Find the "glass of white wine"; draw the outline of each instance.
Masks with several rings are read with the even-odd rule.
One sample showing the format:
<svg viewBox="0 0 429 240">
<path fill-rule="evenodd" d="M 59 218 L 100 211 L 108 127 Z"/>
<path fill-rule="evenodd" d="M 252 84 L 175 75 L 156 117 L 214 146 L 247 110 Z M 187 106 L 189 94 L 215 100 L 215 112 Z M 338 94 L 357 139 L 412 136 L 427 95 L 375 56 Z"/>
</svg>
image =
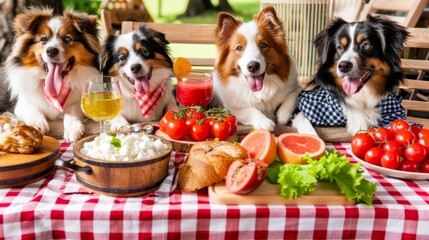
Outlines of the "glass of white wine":
<svg viewBox="0 0 429 240">
<path fill-rule="evenodd" d="M 106 132 L 105 126 L 107 121 L 112 119 L 119 115 L 122 110 L 122 97 L 118 80 L 112 77 L 108 76 L 101 75 L 97 75 L 92 77 L 86 81 L 84 90 L 82 95 L 81 104 L 81 108 L 84 114 L 89 118 L 100 123 L 100 133 Z"/>
</svg>

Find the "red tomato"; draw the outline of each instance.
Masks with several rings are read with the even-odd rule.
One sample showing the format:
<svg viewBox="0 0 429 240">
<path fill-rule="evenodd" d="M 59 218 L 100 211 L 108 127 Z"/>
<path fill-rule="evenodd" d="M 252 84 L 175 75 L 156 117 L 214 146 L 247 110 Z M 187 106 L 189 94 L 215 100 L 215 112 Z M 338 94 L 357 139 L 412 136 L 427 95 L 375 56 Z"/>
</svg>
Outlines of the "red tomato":
<svg viewBox="0 0 429 240">
<path fill-rule="evenodd" d="M 374 147 L 367 151 L 364 158 L 366 162 L 379 166 L 381 166 L 381 158 L 384 153 L 385 152 L 381 149 L 377 147 Z"/>
<path fill-rule="evenodd" d="M 187 118 L 185 122 L 186 122 L 186 129 L 188 130 L 186 130 L 188 134 L 191 134 L 192 132 L 192 127 L 197 123 L 198 119 L 196 118 Z"/>
<path fill-rule="evenodd" d="M 176 140 L 181 139 L 185 136 L 186 132 L 186 124 L 185 120 L 179 118 L 177 120 L 173 118 L 172 120 L 168 122 L 168 123 L 165 127 L 165 131 L 169 137 Z"/>
<path fill-rule="evenodd" d="M 351 148 L 353 153 L 358 157 L 362 159 L 364 159 L 365 153 L 370 149 L 377 146 L 374 140 L 369 133 L 357 133 L 352 137 L 351 144 Z"/>
<path fill-rule="evenodd" d="M 417 142 L 424 147 L 425 147 L 427 155 L 428 153 L 429 155 L 429 135 L 423 135 L 423 136 L 419 138 Z"/>
<path fill-rule="evenodd" d="M 165 128 L 169 121 L 173 120 L 175 115 L 177 114 L 177 112 L 173 110 L 169 110 L 171 111 L 166 112 L 162 118 L 161 119 L 159 123 L 159 126 L 160 130 L 165 131 Z"/>
<path fill-rule="evenodd" d="M 413 133 L 408 130 L 401 130 L 395 135 L 395 139 L 394 140 L 401 144 L 401 145 L 406 146 L 410 145 L 416 138 L 416 137 Z"/>
<path fill-rule="evenodd" d="M 414 143 L 409 146 L 407 146 L 404 150 L 404 156 L 406 159 L 417 163 L 423 160 L 426 156 L 426 151 L 425 147 L 424 147 L 418 143 Z"/>
<path fill-rule="evenodd" d="M 395 141 L 389 141 L 383 145 L 382 148 L 384 152 L 395 152 L 400 156 L 402 156 L 403 153 L 402 146 L 401 144 Z"/>
<path fill-rule="evenodd" d="M 421 172 L 425 173 L 429 173 L 429 156 L 427 157 L 421 162 L 420 161 L 420 165 L 419 168 Z"/>
<path fill-rule="evenodd" d="M 235 116 L 231 115 L 232 116 L 224 117 L 224 121 L 229 123 L 231 127 L 230 133 L 231 135 L 235 133 L 237 129 L 237 121 Z"/>
<path fill-rule="evenodd" d="M 398 169 L 404 171 L 413 172 L 417 172 L 419 165 L 418 163 L 407 160 L 403 160 L 403 162 L 402 160 Z"/>
<path fill-rule="evenodd" d="M 191 135 L 192 139 L 193 139 L 196 141 L 202 141 L 208 138 L 209 134 L 209 128 L 204 124 L 196 124 L 192 126 Z"/>
<path fill-rule="evenodd" d="M 397 153 L 393 152 L 385 152 L 381 158 L 381 166 L 391 169 L 396 169 L 399 167 L 400 161 L 400 157 Z"/>
<path fill-rule="evenodd" d="M 369 129 L 368 128 L 367 133 L 368 133 L 373 136 L 375 133 L 377 129 L 378 128 L 373 127 Z"/>
<path fill-rule="evenodd" d="M 394 139 L 394 135 L 391 133 L 389 129 L 385 128 L 378 128 L 373 135 L 375 140 L 379 142 L 386 142 Z"/>
<path fill-rule="evenodd" d="M 421 128 L 417 125 L 411 125 L 410 127 L 410 131 L 417 137 L 418 137 L 421 130 Z"/>
<path fill-rule="evenodd" d="M 395 136 L 399 131 L 404 130 L 408 130 L 410 126 L 408 122 L 404 120 L 400 119 L 396 119 L 398 120 L 394 120 L 390 125 L 390 130 Z"/>
<path fill-rule="evenodd" d="M 232 163 L 229 168 L 225 179 L 226 183 L 226 187 L 229 192 L 236 194 L 247 194 L 251 192 L 261 185 L 266 177 L 268 166 L 264 161 L 258 160 L 248 160 L 237 160 Z"/>
<path fill-rule="evenodd" d="M 190 118 L 197 118 L 195 119 L 200 120 L 204 118 L 205 118 L 205 114 L 204 112 L 200 112 L 194 109 L 188 109 L 186 113 L 187 119 Z"/>
<path fill-rule="evenodd" d="M 418 134 L 418 137 L 421 138 L 424 136 L 429 136 L 429 129 L 423 128 L 422 128 Z"/>
<path fill-rule="evenodd" d="M 226 140 L 230 136 L 231 128 L 230 124 L 227 122 L 223 121 L 223 122 L 213 119 L 212 122 L 211 131 L 211 135 L 212 133 L 213 137 L 217 138 L 222 141 Z"/>
</svg>

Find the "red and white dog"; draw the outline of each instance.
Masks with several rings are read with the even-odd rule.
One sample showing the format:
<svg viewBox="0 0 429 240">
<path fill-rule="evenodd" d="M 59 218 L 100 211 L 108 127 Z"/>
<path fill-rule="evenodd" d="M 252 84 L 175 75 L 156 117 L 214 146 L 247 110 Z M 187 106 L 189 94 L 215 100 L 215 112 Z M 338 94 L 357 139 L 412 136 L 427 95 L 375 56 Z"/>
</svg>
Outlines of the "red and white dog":
<svg viewBox="0 0 429 240">
<path fill-rule="evenodd" d="M 100 45 L 98 37 L 97 18 L 86 14 L 67 11 L 61 16 L 54 16 L 52 10 L 46 9 L 31 8 L 16 17 L 14 24 L 16 34 L 11 54 L 6 61 L 6 69 L 7 79 L 11 93 L 11 98 L 16 99 L 15 114 L 27 124 L 39 127 L 46 134 L 49 130 L 48 120 L 64 119 L 64 139 L 68 141 L 77 141 L 83 134 L 85 130 L 81 120 L 85 117 L 81 110 L 80 102 L 85 80 L 98 73 L 98 56 Z"/>
<path fill-rule="evenodd" d="M 297 80 L 297 72 L 295 60 L 290 55 L 286 41 L 284 28 L 273 7 L 268 6 L 255 16 L 252 21 L 245 23 L 227 13 L 219 13 L 216 31 L 217 58 L 215 64 L 214 91 L 218 100 L 236 116 L 238 121 L 245 125 L 250 125 L 257 129 L 266 129 L 273 132 L 276 123 L 282 125 L 287 124 L 291 114 L 296 107 L 296 99 L 301 89 Z M 216 101 L 213 105 L 220 105 Z"/>
<path fill-rule="evenodd" d="M 122 114 L 111 121 L 111 130 L 115 131 L 122 126 L 129 125 L 129 122 L 137 122 L 158 121 L 168 109 L 178 109 L 173 93 L 173 88 L 170 78 L 174 75 L 172 69 L 173 65 L 168 48 L 169 43 L 165 38 L 164 34 L 142 25 L 139 29 L 129 33 L 118 35 L 112 35 L 107 38 L 103 44 L 100 56 L 100 61 L 102 65 L 102 72 L 107 75 L 111 75 L 120 78 L 121 89 L 123 97 L 123 107 Z"/>
</svg>

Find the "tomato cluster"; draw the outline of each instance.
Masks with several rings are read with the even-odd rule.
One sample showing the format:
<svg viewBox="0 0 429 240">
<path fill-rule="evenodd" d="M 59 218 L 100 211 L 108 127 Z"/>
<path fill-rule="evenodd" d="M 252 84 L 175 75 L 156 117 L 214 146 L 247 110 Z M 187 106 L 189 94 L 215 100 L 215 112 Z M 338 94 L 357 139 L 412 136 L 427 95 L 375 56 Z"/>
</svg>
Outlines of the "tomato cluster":
<svg viewBox="0 0 429 240">
<path fill-rule="evenodd" d="M 230 111 L 224 108 L 215 108 L 206 110 L 200 107 L 186 107 L 177 112 L 172 110 L 168 111 L 161 119 L 159 125 L 160 129 L 164 132 L 171 138 L 177 140 L 185 139 L 190 137 L 192 140 L 201 141 L 211 138 L 216 138 L 223 141 L 227 139 L 237 131 L 237 120 L 230 112 Z"/>
<path fill-rule="evenodd" d="M 429 130 L 425 128 L 421 128 L 416 125 L 410 125 L 407 121 L 398 119 L 392 122 L 389 129 L 387 128 L 372 128 L 365 132 L 359 132 L 352 137 L 351 144 L 352 152 L 358 157 L 369 163 L 391 169 L 414 172 L 421 171 L 419 172 L 429 173 Z"/>
</svg>

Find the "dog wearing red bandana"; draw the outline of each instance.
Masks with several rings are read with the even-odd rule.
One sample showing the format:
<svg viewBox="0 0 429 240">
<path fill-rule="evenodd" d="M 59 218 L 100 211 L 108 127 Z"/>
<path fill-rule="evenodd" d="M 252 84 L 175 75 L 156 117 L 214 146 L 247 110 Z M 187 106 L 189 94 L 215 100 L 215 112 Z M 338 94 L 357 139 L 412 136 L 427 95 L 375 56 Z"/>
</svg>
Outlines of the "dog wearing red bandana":
<svg viewBox="0 0 429 240">
<path fill-rule="evenodd" d="M 170 79 L 173 75 L 172 66 L 173 66 L 168 47 L 169 42 L 165 39 L 165 35 L 162 33 L 142 25 L 139 29 L 129 33 L 109 36 L 102 45 L 100 60 L 103 74 L 114 76 L 120 78 L 120 84 L 123 97 L 123 109 L 122 114 L 111 121 L 111 131 L 115 131 L 122 126 L 129 125 L 129 122 L 140 122 L 157 121 L 164 115 L 165 111 L 178 109 L 175 98 L 173 95 L 173 87 Z"/>
<path fill-rule="evenodd" d="M 97 26 L 97 17 L 71 11 L 66 11 L 61 15 L 54 15 L 51 9 L 30 8 L 15 18 L 13 26 L 16 33 L 11 53 L 5 63 L 6 78 L 12 101 L 16 101 L 14 113 L 27 124 L 37 126 L 46 134 L 49 130 L 49 120 L 64 120 L 64 140 L 69 141 L 77 141 L 84 133 L 85 129 L 82 123 L 84 116 L 81 110 L 80 101 L 85 80 L 94 75 L 99 74 L 98 67 L 98 56 L 100 48 Z"/>
</svg>

